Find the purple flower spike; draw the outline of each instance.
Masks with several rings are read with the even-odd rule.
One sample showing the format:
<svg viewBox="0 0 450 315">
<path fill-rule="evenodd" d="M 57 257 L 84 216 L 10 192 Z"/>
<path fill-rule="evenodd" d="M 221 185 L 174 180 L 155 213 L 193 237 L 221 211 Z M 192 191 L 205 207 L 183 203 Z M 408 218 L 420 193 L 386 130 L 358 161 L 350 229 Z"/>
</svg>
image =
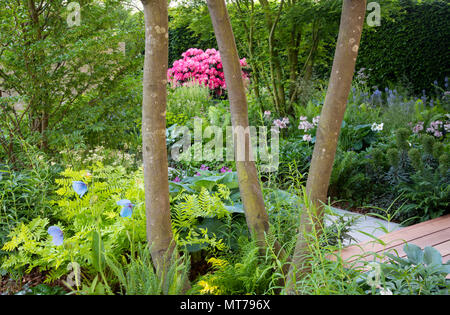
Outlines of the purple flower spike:
<svg viewBox="0 0 450 315">
<path fill-rule="evenodd" d="M 63 244 L 64 239 L 63 235 L 63 231 L 57 226 L 52 226 L 48 228 L 48 234 L 52 236 L 53 240 L 52 240 L 54 245 L 59 246 Z"/>
<path fill-rule="evenodd" d="M 134 206 L 130 201 L 126 199 L 122 199 L 122 200 L 117 201 L 117 205 L 123 206 L 121 211 L 120 214 L 121 217 L 131 217 L 132 213 L 132 210 Z"/>
<path fill-rule="evenodd" d="M 81 199 L 88 190 L 87 186 L 84 182 L 80 181 L 73 181 L 72 184 L 72 186 L 74 190 L 79 196 Z"/>
</svg>

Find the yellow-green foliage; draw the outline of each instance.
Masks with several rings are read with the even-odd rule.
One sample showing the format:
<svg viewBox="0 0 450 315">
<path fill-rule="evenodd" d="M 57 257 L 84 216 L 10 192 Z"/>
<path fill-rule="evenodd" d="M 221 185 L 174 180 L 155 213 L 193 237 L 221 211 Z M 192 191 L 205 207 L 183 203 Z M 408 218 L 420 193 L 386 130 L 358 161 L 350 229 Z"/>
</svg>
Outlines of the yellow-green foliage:
<svg viewBox="0 0 450 315">
<path fill-rule="evenodd" d="M 184 125 L 188 119 L 187 115 L 183 113 L 175 113 L 168 111 L 167 110 L 166 115 L 167 126 L 170 126 L 176 124 L 180 126 Z"/>
<path fill-rule="evenodd" d="M 56 181 L 58 188 L 55 192 L 58 197 L 52 203 L 54 210 L 52 218 L 36 218 L 27 224 L 20 224 L 9 234 L 9 241 L 4 244 L 2 250 L 10 252 L 0 263 L 0 267 L 11 272 L 28 272 L 35 268 L 50 271 L 47 282 L 55 280 L 68 273 L 68 265 L 72 262 L 77 262 L 85 273 L 97 273 L 93 265 L 93 231 L 99 232 L 106 256 L 120 257 L 130 250 L 137 243 L 146 243 L 145 196 L 142 169 L 129 174 L 124 167 L 103 166 L 99 161 L 88 170 L 80 170 L 66 169 Z M 213 233 L 209 232 L 207 227 L 201 225 L 203 219 L 216 219 L 223 223 L 229 223 L 232 217 L 225 207 L 223 201 L 229 200 L 230 190 L 225 185 L 216 185 L 217 192 L 210 193 L 204 186 L 199 194 L 190 195 L 182 192 L 171 200 L 172 207 L 174 236 L 179 245 L 201 245 L 214 250 L 222 250 L 226 248 L 222 240 Z M 64 241 L 60 246 L 54 245 L 47 229 L 52 225 L 56 225 L 63 231 Z M 122 199 L 127 199 L 134 204 L 132 217 L 120 217 L 121 208 L 116 202 Z M 83 181 L 89 188 L 82 198 L 72 189 L 72 181 Z"/>
<path fill-rule="evenodd" d="M 199 293 L 204 294 L 242 295 L 249 294 L 262 294 L 273 293 L 272 289 L 277 280 L 274 272 L 277 268 L 274 261 L 268 256 L 261 256 L 257 245 L 253 242 L 248 242 L 248 239 L 240 238 L 240 252 L 234 256 L 223 255 L 219 257 L 211 257 L 208 261 L 212 266 L 213 271 L 201 277 L 197 283 L 193 286 L 193 294 Z"/>
<path fill-rule="evenodd" d="M 67 168 L 56 181 L 59 187 L 56 192 L 60 198 L 53 201 L 54 207 L 54 225 L 58 225 L 64 233 L 64 241 L 62 246 L 53 245 L 51 236 L 46 232 L 50 224 L 48 218 L 37 218 L 28 224 L 22 224 L 16 227 L 10 234 L 10 240 L 1 249 L 11 252 L 2 263 L 2 268 L 29 271 L 37 266 L 42 270 L 52 270 L 48 281 L 58 278 L 67 273 L 67 265 L 71 262 L 78 262 L 81 267 L 90 268 L 92 261 L 92 231 L 99 231 L 107 254 L 119 255 L 130 248 L 130 241 L 138 242 L 145 241 L 144 193 L 142 175 L 141 170 L 128 175 L 123 167 L 104 167 L 100 162 L 90 170 L 75 171 Z M 124 218 L 119 215 L 121 207 L 115 203 L 121 199 L 129 199 L 134 205 L 132 218 Z M 72 181 L 84 181 L 88 187 L 88 191 L 81 199 L 72 188 Z"/>
<path fill-rule="evenodd" d="M 225 185 L 217 184 L 218 191 L 213 193 L 209 192 L 205 187 L 202 187 L 200 193 L 191 195 L 182 193 L 172 199 L 173 206 L 172 215 L 172 222 L 174 233 L 174 237 L 178 245 L 208 245 L 211 249 L 220 250 L 226 249 L 226 245 L 223 243 L 222 239 L 218 239 L 214 233 L 208 233 L 208 228 L 197 228 L 200 219 L 207 218 L 214 218 L 220 220 L 225 223 L 231 223 L 231 215 L 224 205 L 224 201 L 228 200 L 230 195 L 229 189 Z"/>
</svg>

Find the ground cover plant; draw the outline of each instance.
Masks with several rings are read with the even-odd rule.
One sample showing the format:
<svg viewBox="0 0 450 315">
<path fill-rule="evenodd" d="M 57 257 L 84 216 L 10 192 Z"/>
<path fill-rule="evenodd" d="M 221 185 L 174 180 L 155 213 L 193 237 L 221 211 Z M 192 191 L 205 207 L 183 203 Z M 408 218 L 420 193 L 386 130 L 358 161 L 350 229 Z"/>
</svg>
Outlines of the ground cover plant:
<svg viewBox="0 0 450 315">
<path fill-rule="evenodd" d="M 450 92 L 448 84 L 448 56 L 442 52 L 442 35 L 449 32 L 448 3 L 441 1 L 382 1 L 380 17 L 361 0 L 325 1 L 234 1 L 212 0 L 168 6 L 165 0 L 155 7 L 147 1 L 115 0 L 60 3 L 0 0 L 0 295 L 143 295 L 178 294 L 201 295 L 351 295 L 448 295 L 450 264 L 435 247 L 404 244 L 405 258 L 392 251 L 375 261 L 357 260 L 350 266 L 338 256 L 339 251 L 356 241 L 351 234 L 357 220 L 335 214 L 335 207 L 397 223 L 404 227 L 450 214 Z M 401 45 L 389 45 L 389 58 L 384 58 L 387 48 L 373 43 L 386 40 L 392 41 L 417 31 L 417 24 L 410 21 L 421 12 L 437 23 L 422 27 L 417 45 L 423 45 L 422 37 L 434 38 L 426 49 L 407 59 Z M 366 18 L 359 21 L 349 9 L 352 2 Z M 362 34 L 345 37 L 360 22 Z M 348 51 L 340 52 L 341 43 L 350 43 Z M 417 70 L 408 77 L 405 66 Z M 165 23 L 145 25 L 156 19 Z"/>
</svg>

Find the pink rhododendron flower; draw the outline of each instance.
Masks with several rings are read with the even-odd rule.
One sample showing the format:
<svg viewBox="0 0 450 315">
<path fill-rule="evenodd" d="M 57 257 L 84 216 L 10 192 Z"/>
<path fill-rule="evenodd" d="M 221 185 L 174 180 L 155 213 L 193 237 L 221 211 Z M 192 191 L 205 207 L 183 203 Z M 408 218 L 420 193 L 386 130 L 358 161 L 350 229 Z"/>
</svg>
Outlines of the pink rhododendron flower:
<svg viewBox="0 0 450 315">
<path fill-rule="evenodd" d="M 183 59 L 176 60 L 173 64 L 172 68 L 168 69 L 167 74 L 168 80 L 174 87 L 184 85 L 189 82 L 193 82 L 206 86 L 211 90 L 216 92 L 216 95 L 221 95 L 226 88 L 225 78 L 222 69 L 223 68 L 220 57 L 219 51 L 212 49 L 207 49 L 206 51 L 196 48 L 191 48 L 182 54 Z M 240 62 L 242 68 L 248 67 L 247 61 L 244 57 Z M 242 76 L 244 80 L 248 80 L 248 74 L 243 71 Z"/>
</svg>

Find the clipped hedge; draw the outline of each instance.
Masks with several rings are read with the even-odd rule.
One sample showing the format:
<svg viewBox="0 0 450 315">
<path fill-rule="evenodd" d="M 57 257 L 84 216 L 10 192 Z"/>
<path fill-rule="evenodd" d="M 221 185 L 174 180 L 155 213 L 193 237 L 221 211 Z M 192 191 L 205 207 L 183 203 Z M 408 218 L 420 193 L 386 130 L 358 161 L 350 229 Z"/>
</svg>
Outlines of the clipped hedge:
<svg viewBox="0 0 450 315">
<path fill-rule="evenodd" d="M 368 27 L 364 30 L 361 41 L 361 47 L 357 62 L 357 69 L 362 68 L 371 69 L 369 83 L 373 86 L 386 87 L 390 83 L 402 82 L 406 77 L 415 92 L 428 91 L 433 90 L 432 84 L 436 79 L 441 87 L 443 85 L 444 77 L 449 74 L 450 58 L 449 42 L 450 26 L 450 3 L 446 0 L 438 0 L 417 2 L 417 0 L 399 0 L 399 10 L 392 10 L 388 17 L 383 16 L 383 4 L 381 4 L 382 16 L 381 25 L 376 27 Z"/>
</svg>

